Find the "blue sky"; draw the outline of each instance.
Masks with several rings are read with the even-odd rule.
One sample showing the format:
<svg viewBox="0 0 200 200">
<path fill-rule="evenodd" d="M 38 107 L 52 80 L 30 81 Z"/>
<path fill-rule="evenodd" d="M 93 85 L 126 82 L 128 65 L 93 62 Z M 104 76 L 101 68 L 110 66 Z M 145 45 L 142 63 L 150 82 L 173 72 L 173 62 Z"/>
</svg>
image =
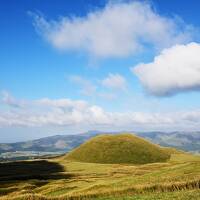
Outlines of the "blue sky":
<svg viewBox="0 0 200 200">
<path fill-rule="evenodd" d="M 188 1 L 174 0 L 172 4 L 165 0 L 152 1 L 128 1 L 86 0 L 68 1 L 60 0 L 56 1 L 38 0 L 3 0 L 0 6 L 0 25 L 1 29 L 0 40 L 0 89 L 1 93 L 0 110 L 0 141 L 5 142 L 19 141 L 57 134 L 72 134 L 96 129 L 101 130 L 132 130 L 147 131 L 160 130 L 164 131 L 181 130 L 200 130 L 200 110 L 199 106 L 200 98 L 199 90 L 200 86 L 200 62 L 198 54 L 200 50 L 199 38 L 200 16 L 199 12 L 200 4 L 198 0 Z"/>
</svg>

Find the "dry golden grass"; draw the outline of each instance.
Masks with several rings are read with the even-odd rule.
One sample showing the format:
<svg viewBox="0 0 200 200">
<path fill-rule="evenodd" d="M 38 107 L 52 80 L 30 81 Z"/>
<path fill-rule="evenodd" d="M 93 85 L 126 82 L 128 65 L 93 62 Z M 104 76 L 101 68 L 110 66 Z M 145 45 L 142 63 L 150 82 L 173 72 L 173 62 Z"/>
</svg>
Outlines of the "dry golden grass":
<svg viewBox="0 0 200 200">
<path fill-rule="evenodd" d="M 37 200 L 44 199 L 53 200 L 72 199 L 70 200 L 81 199 L 93 199 L 107 197 L 111 198 L 120 196 L 125 198 L 134 195 L 138 195 L 145 198 L 146 193 L 152 195 L 158 193 L 166 194 L 170 192 L 181 192 L 193 190 L 199 191 L 200 185 L 200 157 L 187 154 L 182 154 L 173 154 L 169 162 L 165 163 L 156 163 L 139 165 L 125 164 L 101 164 L 91 163 L 71 162 L 62 157 L 63 158 L 52 159 L 50 163 L 54 163 L 60 165 L 63 170 L 49 174 L 49 178 L 45 175 L 46 180 L 36 179 L 20 180 L 0 181 L 0 199 L 5 200 L 18 200 L 22 199 Z M 187 192 L 185 196 L 187 197 Z"/>
<path fill-rule="evenodd" d="M 122 198 L 127 199 L 131 196 L 136 196 L 141 200 L 146 199 L 146 195 L 149 194 L 152 200 L 160 198 L 161 200 L 170 199 L 171 193 L 181 194 L 185 193 L 183 199 L 187 200 L 188 198 L 186 191 L 199 191 L 200 187 L 200 157 L 189 154 L 170 148 L 162 148 L 158 145 L 154 145 L 144 140 L 134 136 L 125 134 L 116 136 L 99 136 L 91 140 L 67 156 L 64 156 L 53 159 L 45 160 L 4 163 L 0 164 L 0 200 L 65 200 L 100 199 L 104 197 L 109 199 Z M 76 162 L 70 159 L 75 158 L 75 160 L 84 160 L 88 162 Z M 110 163 L 127 163 L 125 164 L 100 164 L 101 162 Z M 89 162 L 94 161 L 94 163 Z"/>
</svg>

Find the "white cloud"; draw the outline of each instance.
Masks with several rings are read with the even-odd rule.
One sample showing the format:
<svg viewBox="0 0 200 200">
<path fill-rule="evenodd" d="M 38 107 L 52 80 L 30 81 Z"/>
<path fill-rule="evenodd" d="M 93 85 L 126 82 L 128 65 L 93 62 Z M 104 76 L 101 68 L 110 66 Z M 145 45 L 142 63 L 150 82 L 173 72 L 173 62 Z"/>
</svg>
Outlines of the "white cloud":
<svg viewBox="0 0 200 200">
<path fill-rule="evenodd" d="M 15 109 L 2 109 L 0 113 L 0 128 L 5 127 L 16 127 L 20 126 L 27 127 L 45 127 L 49 126 L 54 127 L 64 127 L 68 128 L 72 130 L 78 127 L 80 131 L 88 129 L 111 130 L 157 130 L 171 130 L 175 129 L 186 130 L 186 129 L 195 130 L 200 128 L 200 110 L 192 111 L 179 112 L 163 113 L 156 113 L 134 112 L 133 111 L 127 112 L 110 112 L 105 110 L 101 107 L 96 105 L 91 105 L 84 101 L 78 101 L 67 99 L 56 99 L 54 100 L 45 98 L 32 101 L 25 101 L 30 105 L 28 106 Z"/>
<path fill-rule="evenodd" d="M 112 92 L 100 92 L 98 93 L 98 97 L 99 97 L 106 100 L 112 101 L 117 98 L 117 94 Z"/>
<path fill-rule="evenodd" d="M 132 1 L 134 2 L 109 3 L 101 10 L 97 10 L 90 12 L 84 17 L 79 17 L 75 16 L 71 17 L 63 17 L 56 20 L 47 21 L 44 17 L 34 14 L 34 24 L 37 30 L 44 36 L 46 40 L 56 48 L 63 50 L 72 50 L 85 51 L 97 57 L 119 57 L 131 55 L 141 50 L 146 44 L 157 48 L 168 47 L 174 44 L 186 42 L 191 39 L 194 30 L 192 26 L 186 25 L 183 21 L 172 18 L 168 18 L 160 15 L 153 9 L 151 5 L 143 1 Z"/>
<path fill-rule="evenodd" d="M 105 113 L 101 107 L 89 105 L 87 102 L 81 100 L 77 101 L 68 99 L 56 99 L 54 100 L 46 98 L 30 101 L 26 102 L 29 106 L 25 107 L 21 107 L 18 109 L 12 110 L 14 109 L 8 109 L 0 113 L 0 126 L 32 126 L 32 127 L 52 125 L 57 126 L 69 126 L 97 124 L 107 124 L 108 118 L 106 112 Z"/>
<path fill-rule="evenodd" d="M 23 100 L 18 100 L 11 95 L 11 94 L 6 91 L 2 91 L 2 103 L 3 103 L 9 106 L 17 108 L 24 107 L 26 104 L 27 103 Z"/>
<path fill-rule="evenodd" d="M 122 75 L 118 74 L 109 74 L 107 78 L 106 76 L 106 78 L 102 80 L 102 84 L 103 86 L 111 89 L 122 90 L 126 90 L 127 86 L 127 84 L 126 80 Z"/>
<path fill-rule="evenodd" d="M 111 100 L 115 99 L 118 95 L 118 90 L 124 90 L 124 92 L 127 88 L 127 84 L 126 79 L 122 76 L 118 74 L 109 74 L 107 77 L 101 80 L 91 81 L 79 75 L 75 75 L 69 76 L 69 80 L 73 83 L 79 86 L 80 88 L 80 93 L 83 95 L 100 98 L 107 100 Z M 110 89 L 107 91 L 105 90 Z"/>
<path fill-rule="evenodd" d="M 94 94 L 96 91 L 97 87 L 90 81 L 82 77 L 77 75 L 74 75 L 69 77 L 70 81 L 76 84 L 81 87 L 81 94 L 83 95 L 90 96 L 94 95 Z"/>
<path fill-rule="evenodd" d="M 73 100 L 75 101 L 68 99 L 58 99 L 54 100 L 47 98 L 42 98 L 44 99 L 36 100 L 35 103 L 36 104 L 39 106 L 49 107 L 54 108 L 66 108 L 71 109 L 75 108 L 79 110 L 83 110 L 84 109 L 88 106 L 86 102 L 81 100 L 75 100 L 77 101 Z"/>
<path fill-rule="evenodd" d="M 158 96 L 162 96 L 173 95 L 180 92 L 200 90 L 200 44 L 196 43 L 190 43 L 186 45 L 176 45 L 170 48 L 163 50 L 160 55 L 156 56 L 152 63 L 144 64 L 142 63 L 131 69 L 139 78 L 141 82 L 149 93 Z"/>
</svg>

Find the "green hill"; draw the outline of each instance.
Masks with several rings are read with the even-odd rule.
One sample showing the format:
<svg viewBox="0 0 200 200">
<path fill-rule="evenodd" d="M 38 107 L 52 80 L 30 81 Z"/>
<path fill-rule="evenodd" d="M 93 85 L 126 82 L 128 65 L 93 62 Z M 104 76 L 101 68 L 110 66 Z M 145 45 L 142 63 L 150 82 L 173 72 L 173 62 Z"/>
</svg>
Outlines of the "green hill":
<svg viewBox="0 0 200 200">
<path fill-rule="evenodd" d="M 170 157 L 170 153 L 164 149 L 157 145 L 151 143 L 137 136 L 130 134 L 120 134 L 114 135 L 106 134 L 104 135 L 100 135 L 93 138 L 89 140 L 72 151 L 65 156 L 66 159 L 84 162 L 95 163 L 128 163 L 141 164 L 159 162 L 163 162 L 167 161 Z"/>
</svg>

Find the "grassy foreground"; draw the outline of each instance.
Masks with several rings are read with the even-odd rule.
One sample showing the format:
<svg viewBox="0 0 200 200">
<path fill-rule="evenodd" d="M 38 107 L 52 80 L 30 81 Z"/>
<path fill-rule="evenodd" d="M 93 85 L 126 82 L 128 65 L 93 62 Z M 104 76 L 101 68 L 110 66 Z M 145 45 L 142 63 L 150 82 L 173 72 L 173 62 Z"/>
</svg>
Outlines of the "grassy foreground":
<svg viewBox="0 0 200 200">
<path fill-rule="evenodd" d="M 90 163 L 72 162 L 65 159 L 65 157 L 54 159 L 48 161 L 37 161 L 36 165 L 33 161 L 28 161 L 24 163 L 20 162 L 18 164 L 18 171 L 13 171 L 12 166 L 1 165 L 0 182 L 0 199 L 5 200 L 20 200 L 24 199 L 35 200 L 61 200 L 68 199 L 73 200 L 78 199 L 107 200 L 119 200 L 123 199 L 132 200 L 160 200 L 165 200 L 174 199 L 187 200 L 192 199 L 196 200 L 200 199 L 200 157 L 187 154 L 173 154 L 168 162 L 164 163 L 157 163 L 137 165 L 117 164 L 100 164 Z M 30 165 L 34 165 L 31 168 L 41 173 L 36 175 L 34 170 L 32 172 Z M 38 167 L 45 167 L 45 171 L 41 169 L 38 171 Z"/>
</svg>

